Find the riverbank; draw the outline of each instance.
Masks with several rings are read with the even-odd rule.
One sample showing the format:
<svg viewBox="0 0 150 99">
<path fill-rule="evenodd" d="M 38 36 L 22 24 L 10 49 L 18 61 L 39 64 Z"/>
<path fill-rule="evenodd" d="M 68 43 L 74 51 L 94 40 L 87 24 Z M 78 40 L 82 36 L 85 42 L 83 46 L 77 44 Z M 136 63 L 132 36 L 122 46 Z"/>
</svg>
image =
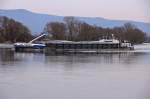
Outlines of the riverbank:
<svg viewBox="0 0 150 99">
<path fill-rule="evenodd" d="M 3 48 L 6 49 L 13 49 L 14 47 L 14 45 L 12 44 L 0 44 L 0 48 L 3 49 Z"/>
</svg>

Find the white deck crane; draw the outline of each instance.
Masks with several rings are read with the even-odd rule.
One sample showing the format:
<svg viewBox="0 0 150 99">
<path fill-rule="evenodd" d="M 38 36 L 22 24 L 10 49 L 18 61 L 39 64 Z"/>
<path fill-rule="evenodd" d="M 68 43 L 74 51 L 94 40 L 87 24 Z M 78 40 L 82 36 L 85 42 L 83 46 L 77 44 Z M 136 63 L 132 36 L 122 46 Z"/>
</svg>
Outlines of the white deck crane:
<svg viewBox="0 0 150 99">
<path fill-rule="evenodd" d="M 25 47 L 38 48 L 43 48 L 47 46 L 45 44 L 37 43 L 32 43 L 35 41 L 47 35 L 47 33 L 46 35 L 45 33 L 35 38 L 27 43 L 15 43 L 14 46 L 16 47 L 20 47 L 27 48 Z"/>
<path fill-rule="evenodd" d="M 43 34 L 35 38 L 29 42 L 27 43 L 32 43 L 37 40 L 47 35 L 45 34 Z"/>
</svg>

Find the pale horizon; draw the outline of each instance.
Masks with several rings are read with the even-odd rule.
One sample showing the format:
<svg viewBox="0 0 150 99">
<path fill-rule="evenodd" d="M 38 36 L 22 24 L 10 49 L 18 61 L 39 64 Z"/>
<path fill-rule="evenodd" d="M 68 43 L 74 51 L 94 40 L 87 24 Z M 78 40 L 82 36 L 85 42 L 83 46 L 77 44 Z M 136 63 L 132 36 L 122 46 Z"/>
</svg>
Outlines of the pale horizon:
<svg viewBox="0 0 150 99">
<path fill-rule="evenodd" d="M 63 16 L 71 16 L 90 17 L 101 17 L 106 19 L 121 20 L 129 20 L 143 22 L 150 22 L 150 15 L 148 7 L 150 5 L 150 1 L 148 0 L 128 0 L 124 1 L 116 0 L 78 0 L 75 1 L 65 0 L 58 1 L 60 0 L 51 1 L 53 0 L 39 0 L 38 2 L 35 0 L 21 0 L 23 1 L 17 0 L 2 0 L 0 5 L 0 9 L 23 9 L 28 10 L 32 12 L 40 13 L 45 14 Z"/>
</svg>

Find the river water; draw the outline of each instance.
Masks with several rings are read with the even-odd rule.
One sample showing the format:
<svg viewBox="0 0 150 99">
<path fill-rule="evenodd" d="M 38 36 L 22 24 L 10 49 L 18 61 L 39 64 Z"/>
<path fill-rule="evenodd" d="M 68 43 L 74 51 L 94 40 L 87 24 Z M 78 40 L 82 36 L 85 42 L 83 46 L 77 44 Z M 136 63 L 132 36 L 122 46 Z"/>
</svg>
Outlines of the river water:
<svg viewBox="0 0 150 99">
<path fill-rule="evenodd" d="M 78 55 L 80 54 L 72 55 L 51 55 L 39 53 L 16 53 L 12 51 L 4 49 L 0 49 L 0 99 L 150 99 L 150 44 L 145 44 L 143 45 L 137 45 L 135 51 L 129 52 L 118 53 L 100 54 L 86 54 Z"/>
</svg>

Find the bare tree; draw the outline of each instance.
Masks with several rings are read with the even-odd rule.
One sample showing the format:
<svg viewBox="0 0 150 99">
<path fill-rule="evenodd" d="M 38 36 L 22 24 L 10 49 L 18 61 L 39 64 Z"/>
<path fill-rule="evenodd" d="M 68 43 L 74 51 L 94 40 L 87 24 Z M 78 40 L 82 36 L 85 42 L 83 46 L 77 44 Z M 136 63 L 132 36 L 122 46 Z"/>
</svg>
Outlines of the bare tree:
<svg viewBox="0 0 150 99">
<path fill-rule="evenodd" d="M 66 24 L 67 28 L 68 32 L 67 30 L 68 40 L 76 40 L 79 33 L 80 23 L 80 21 L 79 21 L 73 17 L 69 16 L 71 17 L 65 17 L 64 20 Z"/>
<path fill-rule="evenodd" d="M 48 23 L 45 28 L 45 31 L 52 35 L 52 38 L 55 39 L 60 40 L 64 40 L 66 37 L 66 33 L 65 35 L 66 29 L 66 25 L 64 23 L 54 22 L 50 22 L 52 23 Z"/>
</svg>

